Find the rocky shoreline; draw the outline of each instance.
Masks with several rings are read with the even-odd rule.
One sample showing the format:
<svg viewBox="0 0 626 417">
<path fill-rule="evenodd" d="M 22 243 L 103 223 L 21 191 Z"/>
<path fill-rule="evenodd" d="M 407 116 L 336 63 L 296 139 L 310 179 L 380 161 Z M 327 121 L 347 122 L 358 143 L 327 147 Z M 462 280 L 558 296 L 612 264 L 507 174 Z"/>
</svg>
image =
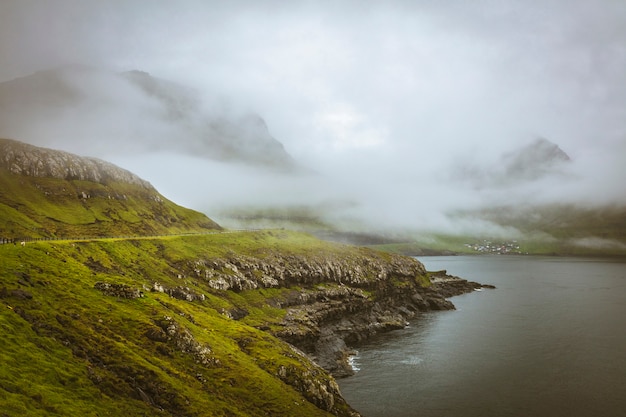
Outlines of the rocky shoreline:
<svg viewBox="0 0 626 417">
<path fill-rule="evenodd" d="M 431 283 L 429 287 L 409 286 L 393 289 L 387 288 L 386 297 L 367 297 L 364 291 L 344 286 L 319 289 L 315 295 L 305 291 L 296 299 L 302 303 L 291 306 L 283 323 L 285 328 L 275 335 L 305 352 L 319 365 L 337 378 L 349 376 L 354 373 L 349 361 L 351 355 L 359 344 L 377 334 L 403 328 L 421 312 L 436 310 L 451 310 L 456 308 L 447 298 L 485 288 L 495 288 L 494 286 L 477 283 L 454 276 L 448 275 L 445 270 L 432 273 L 428 273 Z"/>
<path fill-rule="evenodd" d="M 375 335 L 404 327 L 421 312 L 436 310 L 450 310 L 456 308 L 447 298 L 480 289 L 492 287 L 449 275 L 446 271 L 428 272 L 416 258 L 380 252 L 364 248 L 335 247 L 332 251 L 307 251 L 288 255 L 271 249 L 248 255 L 231 253 L 225 257 L 187 260 L 174 265 L 182 277 L 194 278 L 215 292 L 230 291 L 238 292 L 268 288 L 282 289 L 275 298 L 265 298 L 264 304 L 286 311 L 279 323 L 263 324 L 256 326 L 288 343 L 298 352 L 310 359 L 313 365 L 337 378 L 346 377 L 354 373 L 348 360 L 359 344 Z M 338 412 L 337 404 L 345 404 L 333 379 L 327 381 L 322 389 L 311 383 L 311 378 L 286 370 L 279 372 L 278 376 L 303 393 L 307 399 L 327 411 Z M 244 309 L 237 308 L 221 311 L 232 320 L 242 320 L 250 313 Z M 353 410 L 338 415 L 359 415 Z M 190 299 L 191 293 L 181 299 Z"/>
<path fill-rule="evenodd" d="M 379 333 L 404 328 L 409 320 L 414 318 L 421 312 L 433 310 L 450 310 L 456 308 L 447 298 L 490 286 L 448 275 L 446 271 L 427 272 L 422 264 L 413 258 L 367 250 L 362 256 L 346 258 L 339 255 L 317 257 L 313 255 L 285 257 L 277 253 L 261 258 L 257 257 L 233 256 L 226 259 L 196 260 L 192 265 L 180 266 L 191 274 L 206 280 L 210 287 L 221 290 L 243 290 L 272 287 L 295 287 L 286 298 L 267 301 L 277 307 L 288 310 L 279 329 L 271 333 L 307 354 L 313 361 L 337 378 L 354 374 L 349 362 L 350 354 L 358 344 Z M 237 319 L 245 316 L 246 312 L 225 312 Z"/>
<path fill-rule="evenodd" d="M 263 388 L 257 384 L 276 384 L 273 393 L 289 385 L 298 393 L 286 402 L 271 393 L 269 400 L 279 408 L 305 407 L 304 402 L 335 416 L 359 416 L 342 397 L 336 379 L 354 373 L 348 361 L 354 348 L 374 335 L 401 328 L 424 311 L 454 309 L 448 297 L 487 287 L 441 272 L 428 272 L 417 259 L 363 248 L 322 243 L 296 234 L 283 242 L 267 232 L 241 236 L 246 252 L 233 245 L 217 254 L 202 242 L 229 242 L 224 236 L 166 240 L 129 240 L 70 243 L 47 242 L 3 249 L 11 256 L 11 269 L 3 275 L 0 297 L 23 327 L 31 328 L 31 337 L 57 341 L 55 349 L 66 353 L 61 358 L 83 376 L 82 383 L 121 403 L 132 397 L 149 407 L 180 415 L 198 415 L 192 410 L 200 403 L 213 407 L 206 393 L 224 392 L 233 397 L 255 402 Z M 168 372 L 145 364 L 141 358 L 151 358 L 181 376 L 173 382 Z M 70 308 L 60 305 L 68 296 L 74 301 Z M 52 266 L 43 269 L 44 261 Z M 282 415 L 302 415 L 296 412 Z"/>
</svg>

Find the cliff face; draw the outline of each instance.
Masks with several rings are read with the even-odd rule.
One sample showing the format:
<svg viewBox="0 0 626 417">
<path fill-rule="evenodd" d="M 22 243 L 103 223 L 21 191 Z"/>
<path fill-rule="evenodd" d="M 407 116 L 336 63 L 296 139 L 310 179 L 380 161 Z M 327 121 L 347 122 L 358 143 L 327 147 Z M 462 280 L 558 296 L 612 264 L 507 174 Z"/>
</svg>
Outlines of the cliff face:
<svg viewBox="0 0 626 417">
<path fill-rule="evenodd" d="M 444 297 L 472 290 L 478 285 L 442 273 L 431 274 L 415 259 L 316 240 L 310 236 L 284 231 L 261 231 L 146 239 L 28 243 L 24 246 L 0 245 L 0 300 L 4 306 L 0 318 L 7 335 L 0 353 L 3 360 L 2 386 L 11 389 L 6 415 L 43 415 L 44 411 L 65 415 L 106 414 L 185 416 L 211 415 L 340 416 L 359 416 L 343 399 L 333 377 L 351 373 L 346 361 L 350 348 L 376 333 L 403 327 L 408 319 L 425 310 L 454 308 Z"/>
<path fill-rule="evenodd" d="M 144 181 L 125 170 L 97 160 L 2 140 L 0 146 L 0 236 L 17 231 L 45 236 L 92 236 L 93 240 L 28 242 L 23 245 L 0 244 L 0 298 L 5 306 L 0 321 L 10 338 L 5 340 L 0 356 L 7 370 L 1 377 L 0 388 L 10 387 L 9 415 L 40 415 L 51 412 L 61 415 L 109 414 L 190 416 L 207 415 L 359 416 L 343 399 L 333 377 L 351 373 L 347 360 L 351 347 L 379 332 L 403 327 L 408 319 L 425 310 L 454 308 L 445 298 L 480 286 L 443 274 L 433 281 L 418 260 L 357 247 L 324 242 L 304 234 L 285 231 L 232 232 L 148 239 L 147 234 L 169 234 L 220 228 L 205 216 L 169 202 Z M 97 239 L 125 234 L 139 235 L 143 238 Z"/>
<path fill-rule="evenodd" d="M 482 288 L 481 284 L 446 275 L 445 271 L 437 273 L 433 281 L 420 262 L 412 258 L 361 249 L 349 256 L 310 253 L 303 256 L 275 253 L 262 257 L 252 257 L 233 254 L 227 258 L 199 259 L 178 266 L 187 274 L 202 280 L 212 289 L 227 291 L 242 291 L 266 288 L 291 288 L 280 297 L 266 300 L 270 305 L 288 310 L 278 328 L 271 329 L 272 333 L 310 355 L 318 364 L 335 376 L 348 376 L 353 372 L 348 363 L 351 348 L 375 334 L 405 327 L 408 319 L 415 317 L 421 311 L 454 309 L 453 304 L 445 298 Z M 225 312 L 235 319 L 241 319 L 247 315 L 246 311 Z"/>
</svg>

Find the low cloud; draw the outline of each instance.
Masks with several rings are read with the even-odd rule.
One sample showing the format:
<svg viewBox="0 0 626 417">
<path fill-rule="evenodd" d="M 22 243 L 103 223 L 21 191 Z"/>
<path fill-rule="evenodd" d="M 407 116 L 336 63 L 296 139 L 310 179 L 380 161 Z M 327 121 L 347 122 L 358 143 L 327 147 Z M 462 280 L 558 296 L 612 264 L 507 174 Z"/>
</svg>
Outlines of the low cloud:
<svg viewBox="0 0 626 417">
<path fill-rule="evenodd" d="M 449 2 L 359 1 L 319 2 L 171 2 L 112 1 L 108 2 L 9 0 L 0 4 L 0 82 L 45 69 L 79 63 L 115 71 L 141 70 L 195 90 L 202 109 L 194 113 L 180 103 L 187 128 L 172 123 L 162 105 L 145 94 L 123 92 L 113 81 L 99 84 L 101 101 L 84 101 L 93 116 L 78 119 L 70 112 L 43 112 L 34 120 L 19 120 L 19 115 L 4 114 L 0 133 L 16 139 L 106 158 L 142 175 L 171 198 L 215 217 L 247 207 L 265 210 L 280 208 L 296 212 L 313 207 L 324 221 L 348 229 L 402 230 L 511 234 L 515 231 L 459 214 L 506 205 L 574 204 L 586 207 L 626 203 L 621 179 L 626 178 L 626 85 L 622 80 L 626 69 L 626 4 L 609 0 L 599 2 L 551 0 L 532 6 L 522 1 Z M 262 115 L 270 135 L 278 140 L 308 173 L 286 175 L 236 163 L 215 162 L 196 154 L 174 153 L 172 145 L 202 125 L 205 112 L 232 120 L 252 112 Z M 572 160 L 517 181 L 498 181 L 506 163 L 505 156 L 533 142 L 541 136 L 560 146 Z M 107 97 L 124 95 L 124 105 L 107 106 Z"/>
<path fill-rule="evenodd" d="M 588 238 L 575 239 L 570 242 L 574 245 L 581 247 L 602 250 L 612 250 L 610 249 L 626 250 L 626 244 L 612 239 L 608 239 L 596 237 L 586 237 Z"/>
</svg>

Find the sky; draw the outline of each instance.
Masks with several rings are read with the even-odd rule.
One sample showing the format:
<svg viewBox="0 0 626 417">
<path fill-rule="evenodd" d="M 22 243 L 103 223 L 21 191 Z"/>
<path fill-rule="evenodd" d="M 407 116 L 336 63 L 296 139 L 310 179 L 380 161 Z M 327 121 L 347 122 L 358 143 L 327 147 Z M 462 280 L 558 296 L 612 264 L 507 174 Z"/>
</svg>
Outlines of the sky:
<svg viewBox="0 0 626 417">
<path fill-rule="evenodd" d="M 626 154 L 626 2 L 619 0 L 587 0 L 375 1 L 161 1 L 3 0 L 0 4 L 0 82 L 41 70 L 71 64 L 86 64 L 121 71 L 136 69 L 195 88 L 210 100 L 223 99 L 236 108 L 261 114 L 271 133 L 294 158 L 320 175 L 295 179 L 273 174 L 261 175 L 248 168 L 177 156 L 181 170 L 163 172 L 163 154 L 112 156 L 113 161 L 145 177 L 170 198 L 211 213 L 222 207 L 255 203 L 324 206 L 331 217 L 345 221 L 370 219 L 385 227 L 447 230 L 483 227 L 482 223 L 451 221 L 448 214 L 458 209 L 473 209 L 507 203 L 570 201 L 582 204 L 625 202 Z M 573 161 L 545 180 L 488 188 L 474 182 L 468 172 L 480 171 L 482 176 L 497 175 L 502 156 L 525 145 L 542 136 L 559 145 Z M 211 191 L 182 185 L 184 175 L 204 177 Z"/>
</svg>

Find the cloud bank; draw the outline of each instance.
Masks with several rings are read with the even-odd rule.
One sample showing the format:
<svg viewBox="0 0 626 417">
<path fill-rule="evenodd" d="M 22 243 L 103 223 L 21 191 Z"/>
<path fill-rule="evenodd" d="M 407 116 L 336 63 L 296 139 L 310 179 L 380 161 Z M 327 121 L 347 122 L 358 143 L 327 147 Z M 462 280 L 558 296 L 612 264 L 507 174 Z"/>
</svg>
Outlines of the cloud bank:
<svg viewBox="0 0 626 417">
<path fill-rule="evenodd" d="M 626 148 L 626 3 L 615 1 L 550 0 L 539 3 L 488 0 L 477 3 L 422 1 L 299 1 L 287 3 L 275 1 L 111 1 L 107 2 L 8 0 L 0 4 L 0 82 L 43 69 L 77 63 L 123 71 L 137 69 L 198 89 L 207 102 L 227 103 L 239 112 L 253 111 L 262 115 L 272 133 L 294 158 L 318 174 L 292 177 L 197 158 L 163 153 L 106 155 L 115 162 L 144 176 L 169 197 L 212 214 L 238 205 L 319 207 L 333 221 L 349 225 L 368 221 L 382 228 L 453 231 L 481 229 L 490 226 L 474 221 L 451 220 L 449 213 L 506 204 L 570 202 L 587 206 L 625 202 Z M 484 171 L 496 175 L 503 155 L 529 144 L 538 136 L 559 144 L 572 161 L 545 176 L 500 187 L 483 187 L 458 174 Z M 160 131 L 168 126 L 153 126 Z"/>
</svg>

